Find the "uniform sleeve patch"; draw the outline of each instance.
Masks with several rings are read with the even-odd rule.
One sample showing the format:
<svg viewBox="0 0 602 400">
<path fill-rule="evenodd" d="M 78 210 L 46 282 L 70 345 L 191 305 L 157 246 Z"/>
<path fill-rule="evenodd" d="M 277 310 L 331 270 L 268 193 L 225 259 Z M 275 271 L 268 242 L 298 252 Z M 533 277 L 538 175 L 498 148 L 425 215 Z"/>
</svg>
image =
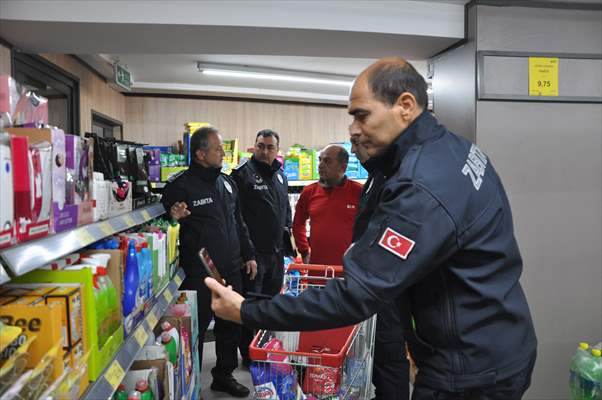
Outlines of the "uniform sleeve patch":
<svg viewBox="0 0 602 400">
<path fill-rule="evenodd" d="M 379 241 L 379 245 L 388 251 L 399 257 L 404 260 L 408 257 L 409 254 L 412 250 L 416 242 L 403 235 L 388 227 L 387 227 Z"/>
</svg>

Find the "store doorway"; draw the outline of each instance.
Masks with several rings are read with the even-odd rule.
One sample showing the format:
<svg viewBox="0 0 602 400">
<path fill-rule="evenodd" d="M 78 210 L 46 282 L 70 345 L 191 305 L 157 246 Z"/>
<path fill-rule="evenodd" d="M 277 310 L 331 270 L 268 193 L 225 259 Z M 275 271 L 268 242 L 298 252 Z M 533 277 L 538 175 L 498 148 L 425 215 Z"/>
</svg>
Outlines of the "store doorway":
<svg viewBox="0 0 602 400">
<path fill-rule="evenodd" d="M 118 140 L 122 140 L 122 122 L 113 119 L 107 116 L 93 110 L 92 113 L 92 133 L 93 133 L 100 137 L 107 138 L 114 138 Z"/>
</svg>

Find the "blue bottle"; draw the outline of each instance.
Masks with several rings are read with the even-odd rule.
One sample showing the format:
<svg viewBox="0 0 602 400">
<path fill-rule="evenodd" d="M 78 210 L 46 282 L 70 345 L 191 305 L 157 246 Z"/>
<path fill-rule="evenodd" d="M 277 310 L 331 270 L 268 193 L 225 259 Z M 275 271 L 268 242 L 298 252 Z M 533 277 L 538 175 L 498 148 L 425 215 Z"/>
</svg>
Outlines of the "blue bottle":
<svg viewBox="0 0 602 400">
<path fill-rule="evenodd" d="M 128 316 L 136 307 L 136 298 L 138 293 L 139 279 L 139 273 L 137 255 L 135 244 L 136 241 L 130 240 L 128 246 L 128 250 L 126 258 L 126 262 L 124 278 L 124 294 L 122 303 L 123 313 L 124 317 Z"/>
</svg>

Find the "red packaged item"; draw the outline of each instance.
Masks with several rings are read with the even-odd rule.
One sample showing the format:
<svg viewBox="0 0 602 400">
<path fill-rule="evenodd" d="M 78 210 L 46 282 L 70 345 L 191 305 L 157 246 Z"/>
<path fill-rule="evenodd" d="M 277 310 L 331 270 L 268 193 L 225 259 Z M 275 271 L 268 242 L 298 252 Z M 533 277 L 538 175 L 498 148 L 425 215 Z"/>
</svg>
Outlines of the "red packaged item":
<svg viewBox="0 0 602 400">
<path fill-rule="evenodd" d="M 320 396 L 323 395 L 337 395 L 339 390 L 340 378 L 340 373 L 338 369 L 326 367 L 308 367 L 303 382 L 303 392 L 307 394 L 311 393 L 311 394 Z"/>
</svg>

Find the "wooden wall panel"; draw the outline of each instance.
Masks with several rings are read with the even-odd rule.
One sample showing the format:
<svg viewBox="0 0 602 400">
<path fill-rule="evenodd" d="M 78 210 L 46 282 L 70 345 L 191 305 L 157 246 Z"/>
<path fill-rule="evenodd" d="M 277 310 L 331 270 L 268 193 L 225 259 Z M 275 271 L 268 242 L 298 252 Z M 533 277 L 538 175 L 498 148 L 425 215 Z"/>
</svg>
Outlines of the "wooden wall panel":
<svg viewBox="0 0 602 400">
<path fill-rule="evenodd" d="M 306 146 L 321 147 L 331 142 L 348 140 L 348 126 L 351 121 L 345 107 L 262 102 L 238 100 L 225 100 L 126 96 L 126 128 L 124 132 L 124 139 L 157 145 L 172 145 L 182 137 L 184 123 L 191 121 L 209 122 L 218 128 L 225 139 L 240 138 L 240 148 L 244 149 L 253 145 L 256 133 L 261 129 L 272 128 L 281 135 L 281 148 L 285 150 L 294 143 L 300 143 Z"/>
<path fill-rule="evenodd" d="M 0 74 L 6 74 L 10 75 L 11 73 L 11 49 L 1 44 L 0 45 Z"/>
<path fill-rule="evenodd" d="M 92 110 L 96 111 L 103 114 L 124 124 L 124 130 L 127 131 L 125 116 L 125 96 L 108 85 L 104 80 L 94 73 L 75 58 L 64 54 L 40 54 L 44 58 L 80 79 L 80 129 L 82 134 L 91 131 L 91 114 Z"/>
</svg>

